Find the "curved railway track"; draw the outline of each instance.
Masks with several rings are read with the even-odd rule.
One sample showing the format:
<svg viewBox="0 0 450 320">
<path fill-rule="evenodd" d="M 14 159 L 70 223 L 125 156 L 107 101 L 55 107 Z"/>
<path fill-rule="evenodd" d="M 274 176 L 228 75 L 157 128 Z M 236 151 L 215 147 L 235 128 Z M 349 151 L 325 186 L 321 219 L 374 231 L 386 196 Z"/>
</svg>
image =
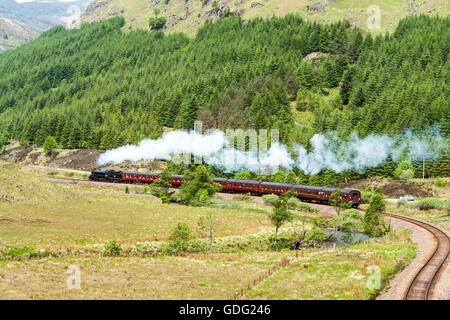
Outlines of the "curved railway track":
<svg viewBox="0 0 450 320">
<path fill-rule="evenodd" d="M 396 219 L 402 220 L 416 225 L 430 232 L 435 240 L 436 245 L 433 252 L 429 257 L 426 262 L 417 273 L 409 285 L 407 290 L 403 297 L 404 300 L 427 300 L 431 299 L 433 290 L 440 275 L 450 251 L 450 239 L 448 235 L 438 228 L 428 223 L 411 218 L 399 215 L 387 213 L 386 215 Z"/>
</svg>

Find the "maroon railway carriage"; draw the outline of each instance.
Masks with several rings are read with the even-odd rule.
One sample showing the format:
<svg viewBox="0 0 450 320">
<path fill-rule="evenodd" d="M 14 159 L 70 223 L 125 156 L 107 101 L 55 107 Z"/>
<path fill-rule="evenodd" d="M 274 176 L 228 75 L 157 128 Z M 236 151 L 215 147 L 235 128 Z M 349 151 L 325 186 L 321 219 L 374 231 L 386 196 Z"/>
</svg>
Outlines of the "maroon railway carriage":
<svg viewBox="0 0 450 320">
<path fill-rule="evenodd" d="M 260 182 L 260 193 L 265 194 L 279 194 L 277 195 L 283 194 L 292 189 L 293 184 L 286 184 L 271 182 Z"/>
<path fill-rule="evenodd" d="M 227 181 L 221 183 L 222 187 L 222 189 L 227 191 L 234 192 L 248 192 L 254 194 L 259 194 L 261 193 L 260 188 L 259 186 L 261 182 L 259 181 L 247 180 L 231 179 L 227 179 Z"/>
</svg>

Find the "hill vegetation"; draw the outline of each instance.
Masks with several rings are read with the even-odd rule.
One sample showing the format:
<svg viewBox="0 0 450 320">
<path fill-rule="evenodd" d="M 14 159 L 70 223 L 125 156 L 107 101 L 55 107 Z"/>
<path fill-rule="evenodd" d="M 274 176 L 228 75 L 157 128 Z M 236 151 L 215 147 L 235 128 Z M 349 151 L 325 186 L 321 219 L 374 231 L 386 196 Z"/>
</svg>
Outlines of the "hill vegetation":
<svg viewBox="0 0 450 320">
<path fill-rule="evenodd" d="M 450 11 L 448 0 L 429 0 L 425 1 L 401 0 L 374 1 L 370 0 L 331 0 L 327 1 L 311 0 L 242 0 L 238 1 L 224 0 L 135 0 L 131 1 L 115 0 L 97 0 L 92 2 L 82 17 L 82 22 L 95 22 L 107 19 L 119 15 L 123 15 L 126 21 L 125 30 L 148 29 L 148 19 L 153 18 L 163 18 L 167 20 L 165 30 L 172 32 L 183 32 L 190 35 L 195 35 L 200 27 L 207 21 L 213 21 L 231 16 L 240 15 L 245 21 L 256 17 L 269 18 L 273 16 L 283 16 L 289 14 L 297 14 L 304 19 L 311 22 L 330 23 L 341 21 L 348 21 L 351 25 L 376 34 L 387 32 L 393 32 L 401 19 L 414 14 L 425 14 L 430 16 L 439 15 L 447 15 Z M 379 19 L 374 9 L 374 4 L 379 11 Z M 372 25 L 380 23 L 373 29 Z"/>
<path fill-rule="evenodd" d="M 136 143 L 144 137 L 158 138 L 164 127 L 191 129 L 195 119 L 203 120 L 204 126 L 222 129 L 232 127 L 279 128 L 282 142 L 287 144 L 300 143 L 306 144 L 313 133 L 338 129 L 343 139 L 353 131 L 363 137 L 371 133 L 401 133 L 406 127 L 419 132 L 439 122 L 441 134 L 447 138 L 450 130 L 448 81 L 449 77 L 448 56 L 450 35 L 441 32 L 449 28 L 449 18 L 412 17 L 402 20 L 394 33 L 371 37 L 343 22 L 328 25 L 306 22 L 298 16 L 265 19 L 255 18 L 245 23 L 239 16 L 205 24 L 193 40 L 179 33 L 167 35 L 160 31 L 122 31 L 125 21 L 122 17 L 82 26 L 79 30 L 66 30 L 62 27 L 55 27 L 27 45 L 0 55 L 0 142 L 5 143 L 12 138 L 19 138 L 22 144 L 43 144 L 47 136 L 52 135 L 63 148 L 95 148 L 108 149 L 128 143 Z M 299 112 L 311 114 L 311 120 L 294 126 Z M 302 58 L 312 53 L 319 57 L 306 61 Z M 295 108 L 291 102 L 296 99 Z"/>
</svg>

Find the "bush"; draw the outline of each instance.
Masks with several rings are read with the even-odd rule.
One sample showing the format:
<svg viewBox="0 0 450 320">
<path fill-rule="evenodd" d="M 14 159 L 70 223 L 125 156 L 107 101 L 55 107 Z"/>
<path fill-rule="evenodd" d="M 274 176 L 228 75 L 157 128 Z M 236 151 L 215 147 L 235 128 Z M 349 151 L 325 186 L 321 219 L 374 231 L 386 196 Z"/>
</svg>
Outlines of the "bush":
<svg viewBox="0 0 450 320">
<path fill-rule="evenodd" d="M 401 161 L 398 165 L 394 172 L 394 177 L 403 180 L 405 180 L 405 177 L 408 177 L 411 173 L 412 171 L 412 176 L 410 177 L 411 179 L 414 174 L 414 168 L 412 164 L 408 161 Z M 405 171 L 410 171 L 411 172 L 407 172 L 405 174 Z"/>
<path fill-rule="evenodd" d="M 335 228 L 337 231 L 352 232 L 364 232 L 364 225 L 363 223 L 364 219 L 364 215 L 355 209 L 349 209 L 344 211 L 338 216 L 336 216 L 326 222 L 327 226 Z"/>
<path fill-rule="evenodd" d="M 401 199 L 397 201 L 397 206 L 398 208 L 407 206 L 407 200 L 403 199 Z"/>
<path fill-rule="evenodd" d="M 434 209 L 448 211 L 450 210 L 450 202 L 449 200 L 445 200 L 434 198 L 427 198 L 419 201 L 416 205 L 419 210 L 432 210 Z"/>
<path fill-rule="evenodd" d="M 111 240 L 110 242 L 106 244 L 104 248 L 103 255 L 108 256 L 119 256 L 122 251 L 121 245 L 114 240 Z"/>
<path fill-rule="evenodd" d="M 379 237 L 383 235 L 388 231 L 389 227 L 385 222 L 381 214 L 385 212 L 385 208 L 384 197 L 380 190 L 376 190 L 373 194 L 370 200 L 369 205 L 365 211 L 364 220 L 364 230 L 367 235 L 374 237 Z"/>
<path fill-rule="evenodd" d="M 317 244 L 327 239 L 327 236 L 323 228 L 320 228 L 316 226 L 315 226 L 310 230 L 309 230 L 306 232 L 305 241 Z"/>
<path fill-rule="evenodd" d="M 26 246 L 20 246 L 16 247 L 8 247 L 4 250 L 0 251 L 1 255 L 3 258 L 12 259 L 20 259 L 25 258 L 42 257 L 49 256 L 50 254 L 51 253 L 46 250 L 42 249 L 38 250 L 34 248 Z"/>
<path fill-rule="evenodd" d="M 445 187 L 450 183 L 447 181 L 443 180 L 439 178 L 437 178 L 434 182 L 434 184 L 438 187 Z"/>
<path fill-rule="evenodd" d="M 399 178 L 400 180 L 407 181 L 413 178 L 414 176 L 414 171 L 412 170 L 404 170 L 400 173 Z"/>
<path fill-rule="evenodd" d="M 278 202 L 278 196 L 273 194 L 269 194 L 267 195 L 263 195 L 262 200 L 263 198 L 263 201 L 267 204 L 273 205 L 277 200 Z"/>
<path fill-rule="evenodd" d="M 361 203 L 366 204 L 368 204 L 373 193 L 372 191 L 368 189 L 363 189 L 365 190 L 361 190 Z"/>
<path fill-rule="evenodd" d="M 290 198 L 289 200 L 288 198 L 287 204 L 288 208 L 292 210 L 297 209 L 298 206 L 301 205 L 301 201 L 299 199 L 295 198 Z"/>
<path fill-rule="evenodd" d="M 163 249 L 163 253 L 173 255 L 183 252 L 202 252 L 206 250 L 205 246 L 201 241 L 196 241 L 193 233 L 189 227 L 186 223 L 178 223 L 176 227 L 172 229 L 170 233 L 169 240 Z"/>
<path fill-rule="evenodd" d="M 210 197 L 206 189 L 201 189 L 199 190 L 198 190 L 194 197 L 190 200 L 188 204 L 192 206 L 208 206 L 210 203 Z"/>
<path fill-rule="evenodd" d="M 149 19 L 149 26 L 151 30 L 159 30 L 163 28 L 165 26 L 166 22 L 166 18 L 162 17 L 153 17 Z"/>
<path fill-rule="evenodd" d="M 355 209 L 348 209 L 343 212 L 342 212 L 341 216 L 344 217 L 358 220 L 362 220 L 364 219 L 364 215 L 359 211 Z"/>
<path fill-rule="evenodd" d="M 297 198 L 293 198 L 288 199 L 287 204 L 289 209 L 294 210 L 305 212 L 318 212 L 319 210 L 308 205 L 309 204 L 304 203 L 300 200 Z"/>
<path fill-rule="evenodd" d="M 43 145 L 43 151 L 47 154 L 51 154 L 53 150 L 53 149 L 57 148 L 58 145 L 55 138 L 52 136 L 48 136 L 45 140 L 44 144 Z"/>
</svg>

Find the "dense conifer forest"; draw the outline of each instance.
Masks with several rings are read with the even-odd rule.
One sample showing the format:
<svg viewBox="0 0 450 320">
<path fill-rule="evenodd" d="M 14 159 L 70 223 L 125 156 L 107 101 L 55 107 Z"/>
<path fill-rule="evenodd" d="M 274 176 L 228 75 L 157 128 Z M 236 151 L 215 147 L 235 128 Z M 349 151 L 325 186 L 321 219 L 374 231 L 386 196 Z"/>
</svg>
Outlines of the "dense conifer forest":
<svg viewBox="0 0 450 320">
<path fill-rule="evenodd" d="M 182 34 L 165 35 L 162 31 L 123 31 L 124 19 L 120 17 L 96 23 L 82 25 L 80 29 L 71 30 L 55 27 L 28 44 L 0 55 L 0 144 L 17 137 L 23 145 L 32 144 L 42 145 L 47 136 L 53 136 L 63 148 L 92 148 L 109 149 L 129 143 L 136 143 L 145 137 L 155 138 L 161 135 L 165 127 L 191 129 L 196 119 L 202 120 L 205 127 L 224 128 L 279 128 L 281 141 L 289 146 L 295 143 L 307 144 L 313 133 L 336 130 L 343 139 L 354 131 L 362 137 L 372 133 L 400 134 L 407 128 L 417 132 L 423 131 L 438 123 L 440 134 L 447 140 L 450 134 L 450 71 L 448 57 L 450 49 L 450 18 L 418 16 L 402 19 L 394 33 L 372 37 L 344 22 L 326 25 L 306 22 L 294 15 L 267 19 L 257 18 L 244 22 L 239 16 L 205 24 L 193 40 Z M 440 154 L 440 160 L 430 166 L 430 175 L 448 175 L 448 154 Z M 295 125 L 295 113 L 312 115 L 313 122 L 309 125 Z M 373 172 L 387 175 L 396 168 L 391 162 Z M 320 52 L 319 58 L 307 61 L 302 58 L 313 52 Z M 332 181 L 343 180 L 336 176 Z"/>
</svg>

